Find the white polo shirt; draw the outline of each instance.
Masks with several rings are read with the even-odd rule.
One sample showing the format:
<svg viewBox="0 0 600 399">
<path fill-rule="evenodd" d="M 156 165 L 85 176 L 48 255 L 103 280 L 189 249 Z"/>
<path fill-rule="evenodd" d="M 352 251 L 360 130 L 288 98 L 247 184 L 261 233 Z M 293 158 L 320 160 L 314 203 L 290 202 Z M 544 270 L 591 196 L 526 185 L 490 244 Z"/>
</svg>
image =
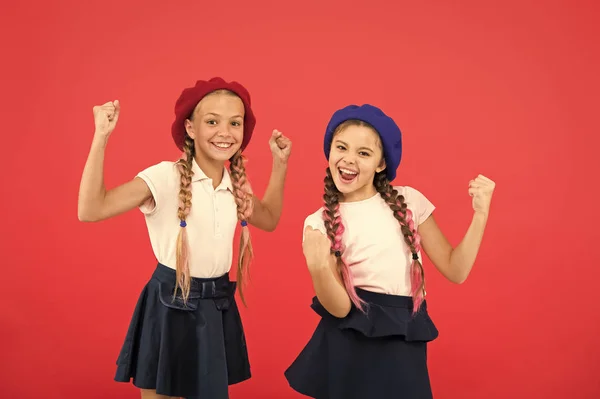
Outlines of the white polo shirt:
<svg viewBox="0 0 600 399">
<path fill-rule="evenodd" d="M 378 193 L 372 197 L 363 201 L 340 203 L 340 213 L 345 230 L 342 237 L 342 243 L 345 249 L 342 257 L 350 267 L 354 280 L 354 286 L 370 291 L 393 295 L 410 296 L 410 265 L 412 261 L 412 256 L 402 234 L 399 222 L 393 217 L 393 212 Z M 434 205 L 420 192 L 410 187 L 395 187 L 398 192 L 403 195 L 408 208 L 413 214 L 415 228 L 426 220 L 435 209 Z M 304 229 L 308 225 L 326 234 L 321 209 L 305 218 Z"/>
<path fill-rule="evenodd" d="M 225 167 L 222 181 L 217 188 L 213 190 L 213 182 L 200 168 L 194 159 L 191 188 L 192 194 L 192 205 L 186 221 L 190 252 L 189 256 L 191 276 L 206 278 L 218 277 L 230 271 L 232 260 L 233 240 L 237 223 L 237 209 L 234 199 L 230 175 Z M 166 266 L 175 269 L 177 239 L 180 229 L 180 221 L 177 216 L 179 204 L 180 175 L 174 162 L 165 161 L 145 169 L 136 176 L 146 182 L 152 193 L 152 198 L 139 208 L 144 214 L 153 251 L 158 261 Z"/>
</svg>

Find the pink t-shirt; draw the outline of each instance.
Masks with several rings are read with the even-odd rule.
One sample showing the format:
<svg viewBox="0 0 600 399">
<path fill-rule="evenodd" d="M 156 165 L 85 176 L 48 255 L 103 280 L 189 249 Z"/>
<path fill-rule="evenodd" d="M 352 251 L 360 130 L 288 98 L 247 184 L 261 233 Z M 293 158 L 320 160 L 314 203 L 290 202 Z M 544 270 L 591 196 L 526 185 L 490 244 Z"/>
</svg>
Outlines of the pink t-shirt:
<svg viewBox="0 0 600 399">
<path fill-rule="evenodd" d="M 340 212 L 345 230 L 341 240 L 345 250 L 342 257 L 350 267 L 354 278 L 355 286 L 370 291 L 393 295 L 410 296 L 410 281 L 409 268 L 412 261 L 412 256 L 401 232 L 400 225 L 389 206 L 377 193 L 371 198 L 361 201 L 340 203 Z M 394 187 L 404 198 L 408 208 L 412 211 L 416 228 L 431 215 L 435 207 L 425 196 L 415 189 L 407 186 Z M 304 227 L 309 226 L 326 234 L 321 208 L 306 218 Z"/>
</svg>

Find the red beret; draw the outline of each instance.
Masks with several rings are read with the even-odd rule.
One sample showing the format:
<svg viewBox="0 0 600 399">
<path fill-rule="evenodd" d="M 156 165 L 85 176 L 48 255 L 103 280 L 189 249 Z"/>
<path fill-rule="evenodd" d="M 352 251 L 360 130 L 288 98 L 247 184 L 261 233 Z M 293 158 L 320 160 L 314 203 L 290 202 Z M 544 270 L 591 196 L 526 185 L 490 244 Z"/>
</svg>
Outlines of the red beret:
<svg viewBox="0 0 600 399">
<path fill-rule="evenodd" d="M 251 138 L 256 122 L 255 117 L 251 108 L 251 100 L 249 92 L 240 84 L 236 82 L 227 82 L 221 78 L 216 77 L 206 81 L 200 80 L 196 82 L 195 86 L 183 90 L 175 105 L 175 119 L 172 125 L 172 136 L 177 147 L 183 151 L 183 147 L 187 133 L 186 132 L 184 123 L 191 115 L 197 104 L 208 94 L 215 91 L 223 89 L 229 90 L 241 98 L 245 108 L 244 125 L 244 134 L 241 149 L 244 150 Z"/>
</svg>

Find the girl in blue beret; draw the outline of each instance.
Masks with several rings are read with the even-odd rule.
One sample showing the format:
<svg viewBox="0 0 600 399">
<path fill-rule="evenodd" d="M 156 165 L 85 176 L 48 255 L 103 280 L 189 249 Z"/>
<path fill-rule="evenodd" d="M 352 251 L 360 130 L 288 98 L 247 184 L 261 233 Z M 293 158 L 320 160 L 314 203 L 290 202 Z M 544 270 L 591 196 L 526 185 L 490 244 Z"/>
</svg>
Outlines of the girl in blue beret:
<svg viewBox="0 0 600 399">
<path fill-rule="evenodd" d="M 328 163 L 325 181 L 324 206 L 306 218 L 304 225 L 303 250 L 316 294 L 311 306 L 321 319 L 311 339 L 285 373 L 290 386 L 300 393 L 318 399 L 343 399 L 432 398 L 427 362 L 427 343 L 438 337 L 438 331 L 427 311 L 424 272 L 420 257 L 422 250 L 442 275 L 452 282 L 459 284 L 465 281 L 476 259 L 487 222 L 495 183 L 481 174 L 469 182 L 468 193 L 472 197 L 473 215 L 471 224 L 459 245 L 453 248 L 439 228 L 432 214 L 436 207 L 421 193 L 413 187 L 392 185 L 402 154 L 401 132 L 394 120 L 372 105 L 351 105 L 335 112 L 327 127 L 324 140 L 324 150 Z"/>
</svg>

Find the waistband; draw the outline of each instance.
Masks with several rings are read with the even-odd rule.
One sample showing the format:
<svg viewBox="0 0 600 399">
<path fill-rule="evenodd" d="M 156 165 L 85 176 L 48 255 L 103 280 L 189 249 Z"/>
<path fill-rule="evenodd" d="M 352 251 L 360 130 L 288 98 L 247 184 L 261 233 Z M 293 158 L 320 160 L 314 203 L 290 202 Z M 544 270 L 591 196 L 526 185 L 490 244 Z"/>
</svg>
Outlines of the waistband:
<svg viewBox="0 0 600 399">
<path fill-rule="evenodd" d="M 236 283 L 229 280 L 229 272 L 219 277 L 211 278 L 205 278 L 191 277 L 189 299 L 198 298 L 215 298 L 231 296 L 235 289 Z M 160 263 L 159 262 L 152 276 L 152 279 L 156 280 L 162 284 L 170 286 L 172 292 L 174 292 L 176 280 L 176 271 L 173 269 Z"/>
<path fill-rule="evenodd" d="M 374 292 L 365 290 L 360 288 L 356 288 L 357 295 L 367 303 L 372 303 L 377 305 L 384 306 L 404 308 L 413 309 L 413 301 L 412 297 L 408 296 L 393 295 Z M 421 305 L 424 310 L 427 306 L 425 299 Z"/>
</svg>

